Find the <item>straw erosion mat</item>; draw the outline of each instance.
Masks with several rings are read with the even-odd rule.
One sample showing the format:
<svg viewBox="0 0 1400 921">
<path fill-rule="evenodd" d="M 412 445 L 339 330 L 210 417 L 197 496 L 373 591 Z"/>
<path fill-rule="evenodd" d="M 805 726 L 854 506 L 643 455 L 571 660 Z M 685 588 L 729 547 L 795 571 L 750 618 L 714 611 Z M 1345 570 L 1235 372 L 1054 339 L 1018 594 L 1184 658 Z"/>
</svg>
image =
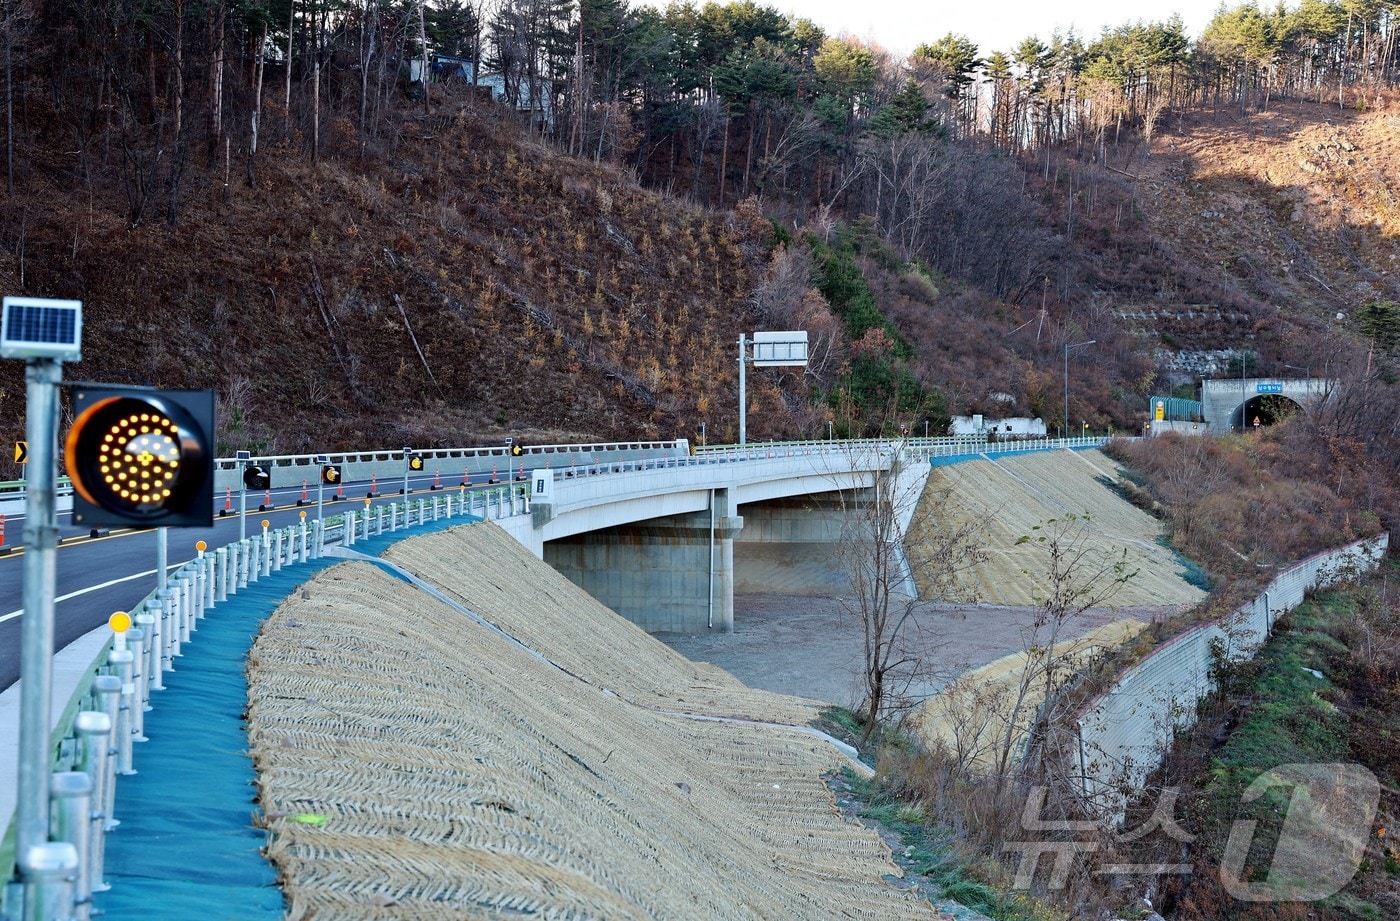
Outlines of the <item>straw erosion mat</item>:
<svg viewBox="0 0 1400 921">
<path fill-rule="evenodd" d="M 934 918 L 932 907 L 881 877 L 901 875 L 875 833 L 841 819 L 822 777 L 847 763 L 826 741 L 788 728 L 696 720 L 681 713 L 804 724 L 816 713 L 808 701 L 745 688 L 719 669 L 691 664 L 585 595 L 488 522 L 405 541 L 386 554 L 460 603 L 457 608 L 369 563 L 345 563 L 316 577 L 269 618 L 250 656 L 250 733 L 271 839 L 268 850 L 281 875 L 292 919 L 629 918 Z M 509 636 L 474 621 L 463 607 L 484 617 Z"/>
<path fill-rule="evenodd" d="M 1120 478 L 1115 463 L 1098 450 L 1044 452 L 965 462 L 933 468 L 909 540 L 918 545 L 918 521 L 961 521 L 990 514 L 984 541 L 988 557 L 963 583 L 976 591 L 976 601 L 1007 606 L 1035 606 L 1048 592 L 1045 576 L 1049 569 L 1049 556 L 1038 540 L 1021 542 L 1022 537 L 1035 535 L 1047 522 L 1073 516 L 1085 520 L 1085 539 L 1093 541 L 1094 553 L 1123 557 L 1127 572 L 1136 572 L 1109 601 L 1114 607 L 1190 606 L 1202 600 L 1206 593 L 1183 578 L 1184 564 L 1157 540 L 1165 533 L 1162 523 L 1104 486 Z M 927 503 L 941 501 L 940 507 L 930 510 Z M 928 595 L 928 586 L 920 584 L 921 593 Z M 974 600 L 970 598 L 946 598 L 950 601 Z M 910 555 L 919 556 L 915 546 Z"/>
</svg>

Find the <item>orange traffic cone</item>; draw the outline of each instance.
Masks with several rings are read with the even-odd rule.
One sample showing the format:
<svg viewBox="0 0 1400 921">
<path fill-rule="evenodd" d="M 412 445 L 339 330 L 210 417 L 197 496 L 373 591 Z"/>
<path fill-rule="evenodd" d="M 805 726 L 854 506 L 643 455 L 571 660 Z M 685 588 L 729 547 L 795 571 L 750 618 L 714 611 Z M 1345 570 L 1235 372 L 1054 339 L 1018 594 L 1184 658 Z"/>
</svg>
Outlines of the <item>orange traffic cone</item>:
<svg viewBox="0 0 1400 921">
<path fill-rule="evenodd" d="M 220 511 L 220 516 L 226 516 L 232 513 L 231 491 L 231 487 L 226 487 L 226 498 L 224 506 Z"/>
</svg>

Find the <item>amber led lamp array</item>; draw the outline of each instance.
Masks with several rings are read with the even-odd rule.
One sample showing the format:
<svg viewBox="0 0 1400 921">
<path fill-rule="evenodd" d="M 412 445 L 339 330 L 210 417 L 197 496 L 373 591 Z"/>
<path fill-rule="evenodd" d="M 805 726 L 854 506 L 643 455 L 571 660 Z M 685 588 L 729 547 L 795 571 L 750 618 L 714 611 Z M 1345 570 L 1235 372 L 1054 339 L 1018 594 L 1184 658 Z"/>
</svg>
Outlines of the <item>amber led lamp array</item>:
<svg viewBox="0 0 1400 921">
<path fill-rule="evenodd" d="M 202 404 L 204 392 L 142 391 L 134 388 L 125 393 L 79 391 L 74 397 L 79 413 L 65 441 L 65 462 L 76 493 L 74 520 L 80 524 L 118 524 L 132 526 L 174 526 L 203 523 L 213 511 L 202 507 L 201 497 L 212 496 L 212 451 L 207 428 L 187 404 L 191 394 Z M 212 412 L 212 398 L 207 401 Z"/>
</svg>

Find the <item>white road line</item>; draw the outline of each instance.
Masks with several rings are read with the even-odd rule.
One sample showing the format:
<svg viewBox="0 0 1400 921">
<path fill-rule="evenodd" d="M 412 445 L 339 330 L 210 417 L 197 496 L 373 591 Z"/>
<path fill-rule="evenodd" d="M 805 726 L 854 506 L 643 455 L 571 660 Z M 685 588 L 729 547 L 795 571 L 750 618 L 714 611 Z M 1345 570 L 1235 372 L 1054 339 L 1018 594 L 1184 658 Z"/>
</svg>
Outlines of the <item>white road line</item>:
<svg viewBox="0 0 1400 921">
<path fill-rule="evenodd" d="M 157 570 L 153 569 L 148 571 L 134 574 L 75 591 L 55 598 L 55 602 L 60 602 L 89 593 L 136 579 L 143 578 L 155 575 Z M 6 622 L 23 614 L 23 608 L 0 616 L 0 623 Z"/>
</svg>

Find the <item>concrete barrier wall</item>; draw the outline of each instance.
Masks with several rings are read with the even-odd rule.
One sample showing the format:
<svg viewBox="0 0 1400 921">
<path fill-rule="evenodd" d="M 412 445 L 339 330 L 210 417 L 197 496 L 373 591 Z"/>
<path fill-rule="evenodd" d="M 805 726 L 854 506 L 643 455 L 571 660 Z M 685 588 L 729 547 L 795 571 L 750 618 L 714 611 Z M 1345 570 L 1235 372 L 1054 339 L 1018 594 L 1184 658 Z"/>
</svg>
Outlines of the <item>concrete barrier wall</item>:
<svg viewBox="0 0 1400 921">
<path fill-rule="evenodd" d="M 1278 617 L 1300 604 L 1309 589 L 1328 585 L 1351 572 L 1373 570 L 1388 548 L 1388 534 L 1315 556 L 1280 573 L 1258 597 L 1219 622 L 1193 628 L 1153 651 L 1146 659 L 1122 673 L 1112 687 L 1093 700 L 1079 718 L 1081 792 L 1107 816 L 1121 817 L 1130 793 L 1138 789 L 1160 762 L 1175 729 L 1195 721 L 1197 703 L 1212 691 L 1211 672 L 1213 643 L 1233 660 L 1251 657 L 1269 634 Z"/>
</svg>

